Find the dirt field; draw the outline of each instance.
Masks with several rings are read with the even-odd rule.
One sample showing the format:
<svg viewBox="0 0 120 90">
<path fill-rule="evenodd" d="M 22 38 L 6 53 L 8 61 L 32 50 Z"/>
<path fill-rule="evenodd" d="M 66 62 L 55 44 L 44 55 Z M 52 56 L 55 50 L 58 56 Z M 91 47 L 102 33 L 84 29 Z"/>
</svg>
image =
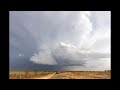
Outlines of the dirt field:
<svg viewBox="0 0 120 90">
<path fill-rule="evenodd" d="M 45 71 L 41 72 L 43 71 L 39 72 L 26 72 L 22 71 L 24 72 L 10 72 L 9 78 L 12 79 L 110 79 L 111 77 L 111 72 L 109 71 L 67 71 L 59 72 L 61 71 L 57 72 L 43 72 Z"/>
</svg>

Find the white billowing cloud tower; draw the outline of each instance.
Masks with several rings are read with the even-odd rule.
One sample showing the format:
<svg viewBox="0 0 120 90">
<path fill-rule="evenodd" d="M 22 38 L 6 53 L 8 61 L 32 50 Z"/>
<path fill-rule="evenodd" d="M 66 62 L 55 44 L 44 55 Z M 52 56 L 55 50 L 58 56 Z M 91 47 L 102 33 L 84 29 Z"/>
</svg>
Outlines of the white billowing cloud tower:
<svg viewBox="0 0 120 90">
<path fill-rule="evenodd" d="M 66 20 L 67 21 L 63 22 L 64 26 L 68 26 L 69 28 L 72 24 L 74 28 L 68 29 L 64 27 L 62 28 L 66 31 L 61 30 L 63 31 L 61 34 L 61 32 L 57 35 L 59 36 L 59 34 L 61 35 L 61 39 L 62 41 L 57 42 L 57 39 L 56 42 L 57 44 L 54 45 L 54 49 L 53 47 L 48 49 L 46 49 L 45 53 L 41 51 L 38 53 L 42 53 L 37 56 L 32 56 L 31 61 L 36 61 L 43 64 L 63 65 L 80 65 L 89 62 L 93 62 L 91 61 L 97 62 L 97 60 L 99 60 L 103 61 L 103 60 L 105 61 L 101 63 L 107 63 L 104 65 L 109 66 L 108 60 L 110 62 L 110 25 L 107 26 L 101 25 L 103 27 L 96 28 L 98 27 L 94 28 L 96 23 L 98 26 L 102 22 L 106 22 L 104 19 L 104 21 L 100 19 L 102 17 L 98 14 L 94 19 L 95 20 L 96 18 L 96 22 L 92 22 L 92 20 L 91 16 L 94 15 L 95 12 L 77 12 L 75 16 L 74 17 L 70 16 L 73 18 L 75 18 L 71 23 Z M 107 19 L 106 14 L 110 15 L 110 12 L 106 13 L 107 12 L 99 12 L 102 16 L 103 14 L 102 19 L 105 15 L 105 19 L 106 17 Z M 63 16 L 59 16 L 58 19 L 58 24 L 59 22 L 59 17 L 65 17 Z M 49 53 L 47 56 L 46 51 L 49 51 Z M 63 32 L 63 35 L 66 35 L 66 37 L 64 36 L 63 38 L 62 35 Z M 58 29 L 58 33 L 59 31 L 59 27 L 57 27 Z M 71 13 L 68 13 L 68 17 L 69 15 Z M 54 20 L 52 19 L 53 20 L 52 22 L 54 23 Z M 48 57 L 46 60 L 46 56 Z M 76 19 L 75 17 L 77 16 L 77 18 Z M 99 66 L 99 63 L 95 63 L 98 64 Z M 37 58 L 38 57 L 38 59 L 34 59 Z M 68 33 L 65 32 L 67 31 Z M 61 22 L 60 24 L 62 24 Z M 54 13 L 53 14 L 54 16 Z M 42 54 L 42 57 L 41 55 Z"/>
</svg>

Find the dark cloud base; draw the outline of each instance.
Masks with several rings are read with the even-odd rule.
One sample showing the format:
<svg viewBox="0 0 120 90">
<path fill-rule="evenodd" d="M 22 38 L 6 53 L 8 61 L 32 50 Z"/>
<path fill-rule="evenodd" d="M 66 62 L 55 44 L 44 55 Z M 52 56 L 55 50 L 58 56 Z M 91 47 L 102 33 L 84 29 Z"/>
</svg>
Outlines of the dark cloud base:
<svg viewBox="0 0 120 90">
<path fill-rule="evenodd" d="M 29 61 L 29 58 L 13 58 L 15 59 L 11 59 L 9 65 L 9 70 L 12 71 L 64 71 L 64 67 L 67 67 L 67 65 L 47 65 L 32 63 L 34 62 Z M 83 66 L 83 62 L 81 65 L 79 64 L 78 66 Z M 74 66 L 72 64 L 68 66 Z"/>
</svg>

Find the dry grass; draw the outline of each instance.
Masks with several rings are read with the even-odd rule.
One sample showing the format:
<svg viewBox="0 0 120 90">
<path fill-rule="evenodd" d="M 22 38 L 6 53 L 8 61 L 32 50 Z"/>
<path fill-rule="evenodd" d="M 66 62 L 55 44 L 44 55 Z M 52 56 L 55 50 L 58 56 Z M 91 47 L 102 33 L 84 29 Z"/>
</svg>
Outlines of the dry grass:
<svg viewBox="0 0 120 90">
<path fill-rule="evenodd" d="M 53 73 L 55 72 L 43 72 L 45 71 L 38 72 L 34 71 L 36 72 L 30 71 L 31 72 L 21 71 L 12 71 L 11 73 L 10 71 L 9 78 L 12 79 L 30 79 L 42 77 Z"/>
<path fill-rule="evenodd" d="M 59 71 L 57 72 L 56 73 L 57 74 L 55 74 L 50 78 L 48 79 L 110 79 L 111 77 L 111 72 L 109 71 L 104 72 L 106 71 L 62 71 L 64 72 Z M 43 72 L 45 71 L 35 72 L 34 71 L 28 72 L 23 72 L 25 71 L 19 72 L 20 71 L 16 72 L 10 72 L 9 78 L 12 79 L 30 79 L 43 77 L 51 74 L 55 73 L 55 72 L 45 72 L 47 71 Z"/>
<path fill-rule="evenodd" d="M 54 79 L 110 79 L 111 75 L 111 72 L 109 71 L 110 72 L 106 71 L 108 72 L 100 71 L 81 71 L 75 72 L 76 71 L 72 72 L 60 72 L 62 73 L 58 72 L 59 73 L 55 75 L 51 78 Z"/>
</svg>

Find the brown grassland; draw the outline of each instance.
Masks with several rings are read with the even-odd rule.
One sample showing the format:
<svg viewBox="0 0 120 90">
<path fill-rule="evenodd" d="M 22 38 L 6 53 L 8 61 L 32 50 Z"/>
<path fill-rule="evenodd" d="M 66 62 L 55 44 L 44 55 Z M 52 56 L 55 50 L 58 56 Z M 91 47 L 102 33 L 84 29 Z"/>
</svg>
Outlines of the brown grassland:
<svg viewBox="0 0 120 90">
<path fill-rule="evenodd" d="M 28 79 L 37 78 L 45 76 L 49 74 L 52 74 L 54 72 L 49 72 L 39 71 L 41 72 L 33 71 L 10 71 L 9 76 L 10 79 Z"/>
<path fill-rule="evenodd" d="M 10 79 L 110 79 L 111 77 L 111 71 L 50 71 L 52 72 L 48 71 L 10 71 L 9 76 Z"/>
</svg>

